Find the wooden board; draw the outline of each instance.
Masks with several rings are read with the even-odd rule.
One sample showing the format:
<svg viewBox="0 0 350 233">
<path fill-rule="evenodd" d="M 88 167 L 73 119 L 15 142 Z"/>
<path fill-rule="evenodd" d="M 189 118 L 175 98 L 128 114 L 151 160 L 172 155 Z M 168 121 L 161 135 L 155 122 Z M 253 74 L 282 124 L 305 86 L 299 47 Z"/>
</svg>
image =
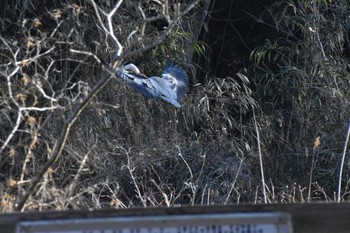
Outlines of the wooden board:
<svg viewBox="0 0 350 233">
<path fill-rule="evenodd" d="M 5 232 L 14 233 L 16 229 L 16 224 L 22 221 L 47 220 L 81 219 L 94 218 L 120 217 L 125 216 L 157 216 L 172 215 L 195 214 L 213 214 L 236 213 L 257 213 L 280 212 L 290 213 L 292 220 L 292 226 L 295 233 L 336 233 L 350 232 L 350 203 L 346 202 L 344 203 L 311 203 L 289 204 L 270 204 L 266 205 L 262 204 L 253 205 L 243 204 L 245 205 L 207 206 L 175 207 L 171 208 L 150 208 L 112 209 L 88 211 L 89 210 L 75 211 L 49 212 L 36 212 L 4 214 L 0 215 L 0 231 Z"/>
<path fill-rule="evenodd" d="M 88 233 L 179 233 L 292 233 L 291 219 L 290 214 L 278 212 L 271 212 L 267 213 L 249 213 L 205 214 L 207 213 L 199 214 L 185 215 L 137 216 L 96 218 L 78 219 L 49 220 L 33 221 L 22 221 L 17 224 L 16 233 Z"/>
</svg>

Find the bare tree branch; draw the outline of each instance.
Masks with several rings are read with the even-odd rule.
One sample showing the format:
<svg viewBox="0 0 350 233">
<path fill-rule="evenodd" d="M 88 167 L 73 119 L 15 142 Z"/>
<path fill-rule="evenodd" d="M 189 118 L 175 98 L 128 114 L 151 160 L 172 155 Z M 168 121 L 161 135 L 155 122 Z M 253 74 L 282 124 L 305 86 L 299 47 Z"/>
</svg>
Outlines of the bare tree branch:
<svg viewBox="0 0 350 233">
<path fill-rule="evenodd" d="M 16 209 L 22 211 L 25 209 L 25 205 L 28 199 L 35 189 L 37 185 L 48 170 L 59 158 L 65 146 L 69 134 L 72 127 L 82 112 L 88 105 L 93 98 L 98 94 L 115 75 L 114 73 L 123 58 L 129 57 L 140 54 L 154 47 L 162 42 L 171 32 L 176 26 L 181 18 L 197 5 L 201 0 L 197 0 L 191 4 L 180 14 L 174 19 L 162 35 L 153 42 L 137 50 L 123 54 L 123 47 L 114 33 L 112 19 L 124 0 L 119 0 L 112 10 L 108 14 L 98 7 L 94 0 L 89 0 L 89 2 L 93 7 L 99 23 L 105 33 L 112 38 L 115 44 L 116 52 L 110 67 L 105 66 L 98 57 L 90 52 L 83 51 L 72 49 L 69 51 L 73 53 L 87 55 L 93 57 L 96 61 L 102 65 L 102 78 L 81 101 L 77 105 L 73 107 L 72 113 L 67 118 L 61 130 L 58 138 L 54 146 L 49 159 L 36 175 L 25 194 L 20 198 L 16 206 Z M 107 26 L 104 25 L 104 20 L 102 19 L 101 14 L 107 19 Z M 30 62 L 42 55 L 40 54 L 28 60 Z"/>
<path fill-rule="evenodd" d="M 21 111 L 18 111 L 17 115 L 17 119 L 15 125 L 12 130 L 11 132 L 0 149 L 0 155 L 1 155 L 4 149 L 5 149 L 12 138 L 17 131 L 22 120 L 22 115 Z"/>
<path fill-rule="evenodd" d="M 138 55 L 153 48 L 163 42 L 166 38 L 178 24 L 179 21 L 189 12 L 197 5 L 198 5 L 201 0 L 197 0 L 191 4 L 180 14 L 174 19 L 161 36 L 159 37 L 151 43 L 143 47 L 144 48 L 137 49 L 133 51 L 128 52 L 122 56 L 123 59 Z"/>
<path fill-rule="evenodd" d="M 121 4 L 122 4 L 123 0 L 119 0 L 115 6 L 109 14 L 108 14 L 102 10 L 102 9 L 97 6 L 94 0 L 89 0 L 90 4 L 92 4 L 95 10 L 95 12 L 101 26 L 105 33 L 107 33 L 112 38 L 115 43 L 115 48 L 116 50 L 115 57 L 120 57 L 123 51 L 123 47 L 117 38 L 114 33 L 113 23 L 112 22 L 112 18 L 117 11 Z M 99 13 L 100 12 L 102 12 L 105 17 L 106 15 L 107 24 L 108 28 L 107 29 Z"/>
<path fill-rule="evenodd" d="M 19 201 L 16 207 L 16 210 L 23 211 L 25 207 L 25 204 L 29 197 L 33 192 L 35 188 L 40 181 L 44 175 L 48 170 L 60 156 L 63 150 L 67 140 L 70 131 L 73 125 L 78 118 L 82 112 L 88 105 L 91 100 L 100 92 L 111 79 L 114 75 L 109 68 L 103 65 L 102 67 L 105 75 L 94 87 L 89 94 L 85 97 L 81 103 L 74 107 L 73 111 L 64 124 L 61 131 L 58 139 L 55 144 L 51 154 L 50 159 L 46 163 L 43 168 L 41 168 L 40 172 L 36 175 L 27 191 L 24 195 Z"/>
</svg>

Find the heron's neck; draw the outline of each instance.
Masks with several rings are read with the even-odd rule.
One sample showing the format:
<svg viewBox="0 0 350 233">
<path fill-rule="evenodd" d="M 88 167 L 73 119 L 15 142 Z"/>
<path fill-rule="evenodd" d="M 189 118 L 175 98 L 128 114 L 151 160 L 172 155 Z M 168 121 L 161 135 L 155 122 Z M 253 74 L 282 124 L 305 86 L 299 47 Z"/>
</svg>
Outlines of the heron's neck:
<svg viewBox="0 0 350 233">
<path fill-rule="evenodd" d="M 139 76 L 141 78 L 148 79 L 149 77 L 142 73 L 137 72 L 129 71 L 130 74 L 133 74 Z"/>
</svg>

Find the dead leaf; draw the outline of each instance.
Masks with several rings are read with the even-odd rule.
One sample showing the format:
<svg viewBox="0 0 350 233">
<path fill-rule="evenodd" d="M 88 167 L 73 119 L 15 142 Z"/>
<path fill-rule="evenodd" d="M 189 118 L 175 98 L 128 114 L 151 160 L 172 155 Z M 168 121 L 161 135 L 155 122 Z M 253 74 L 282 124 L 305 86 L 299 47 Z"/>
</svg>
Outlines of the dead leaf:
<svg viewBox="0 0 350 233">
<path fill-rule="evenodd" d="M 19 93 L 18 95 L 17 93 L 16 99 L 18 100 L 23 104 L 24 104 L 27 98 L 27 95 L 23 93 Z"/>
<path fill-rule="evenodd" d="M 51 167 L 50 166 L 47 170 L 47 173 L 50 175 L 56 171 Z"/>
<path fill-rule="evenodd" d="M 27 86 L 30 81 L 28 78 L 29 77 L 23 76 L 21 79 L 21 83 L 25 86 Z"/>
<path fill-rule="evenodd" d="M 54 16 L 56 20 L 62 17 L 62 11 L 59 9 L 58 8 L 54 14 Z"/>
<path fill-rule="evenodd" d="M 27 41 L 27 49 L 31 49 L 31 48 L 35 47 L 34 39 L 31 37 L 29 37 Z"/>
<path fill-rule="evenodd" d="M 12 148 L 10 148 L 9 155 L 11 157 L 13 157 L 15 154 L 15 150 Z"/>
<path fill-rule="evenodd" d="M 36 122 L 36 118 L 35 118 L 31 116 L 29 116 L 27 120 L 27 124 L 31 126 L 34 126 Z"/>
<path fill-rule="evenodd" d="M 6 185 L 9 187 L 15 187 L 17 185 L 17 181 L 11 178 L 10 178 L 6 180 Z"/>
<path fill-rule="evenodd" d="M 313 149 L 314 151 L 318 149 L 319 148 L 321 144 L 320 137 L 319 136 L 315 138 Z"/>
<path fill-rule="evenodd" d="M 35 18 L 33 22 L 33 26 L 36 28 L 38 28 L 42 26 L 43 25 L 41 21 L 37 18 Z"/>
<path fill-rule="evenodd" d="M 21 66 L 23 67 L 27 67 L 28 65 L 28 60 L 26 59 L 21 61 Z"/>
<path fill-rule="evenodd" d="M 81 9 L 81 7 L 75 3 L 72 4 L 72 5 L 75 9 L 78 15 L 79 13 L 80 15 Z"/>
</svg>

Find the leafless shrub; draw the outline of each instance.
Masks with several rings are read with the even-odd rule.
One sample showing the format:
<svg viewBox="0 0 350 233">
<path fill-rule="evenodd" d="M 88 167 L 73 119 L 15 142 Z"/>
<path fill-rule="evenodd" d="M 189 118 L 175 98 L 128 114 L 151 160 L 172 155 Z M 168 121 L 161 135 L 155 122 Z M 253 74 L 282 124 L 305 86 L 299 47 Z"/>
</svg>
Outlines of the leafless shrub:
<svg viewBox="0 0 350 233">
<path fill-rule="evenodd" d="M 116 6 L 111 6 L 110 2 L 98 3 L 89 0 L 86 5 L 68 4 L 58 2 L 51 5 L 41 13 L 40 18 L 28 17 L 32 13 L 30 6 L 23 6 L 29 11 L 23 11 L 19 23 L 12 23 L 20 31 L 15 40 L 12 28 L 6 28 L 7 32 L 1 35 L 1 54 L 3 63 L 1 65 L 1 94 L 1 123 L 1 158 L 0 165 L 6 182 L 5 193 L 13 193 L 19 197 L 19 209 L 73 208 L 78 206 L 70 202 L 66 203 L 56 195 L 73 196 L 78 189 L 77 184 L 80 180 L 95 173 L 90 165 L 94 162 L 105 167 L 121 160 L 107 163 L 97 156 L 97 149 L 104 144 L 109 146 L 104 152 L 106 157 L 111 150 L 110 138 L 119 138 L 133 144 L 142 142 L 147 143 L 154 139 L 142 133 L 144 125 L 138 126 L 143 119 L 141 113 L 149 112 L 145 105 L 136 101 L 134 107 L 140 106 L 141 112 L 129 110 L 128 93 L 122 84 L 107 88 L 108 92 L 96 95 L 110 79 L 103 69 L 107 61 L 112 61 L 110 69 L 115 69 L 121 62 L 121 58 L 144 53 L 164 41 L 174 28 L 178 28 L 184 15 L 200 1 L 194 1 L 185 5 L 177 4 L 176 11 L 169 9 L 174 3 L 166 1 L 155 10 L 156 18 L 151 18 L 144 13 L 149 7 L 126 1 L 124 8 L 119 8 L 124 1 L 118 1 Z M 149 29 L 157 19 L 161 20 L 166 19 L 166 25 L 157 31 Z M 163 118 L 162 110 L 158 107 L 155 113 Z M 81 118 L 77 118 L 85 107 L 87 112 Z M 81 194 L 92 195 L 91 191 L 82 190 Z M 152 124 L 159 127 L 155 130 L 160 131 L 163 125 Z M 126 125 L 121 125 L 124 113 Z M 145 103 L 140 97 L 130 94 L 134 97 Z M 116 125 L 120 129 L 119 133 L 114 131 Z M 68 135 L 73 126 L 74 134 Z M 148 134 L 154 137 L 152 129 Z M 105 183 L 106 174 L 103 180 L 97 181 Z M 28 201 L 31 194 L 35 195 Z"/>
</svg>

